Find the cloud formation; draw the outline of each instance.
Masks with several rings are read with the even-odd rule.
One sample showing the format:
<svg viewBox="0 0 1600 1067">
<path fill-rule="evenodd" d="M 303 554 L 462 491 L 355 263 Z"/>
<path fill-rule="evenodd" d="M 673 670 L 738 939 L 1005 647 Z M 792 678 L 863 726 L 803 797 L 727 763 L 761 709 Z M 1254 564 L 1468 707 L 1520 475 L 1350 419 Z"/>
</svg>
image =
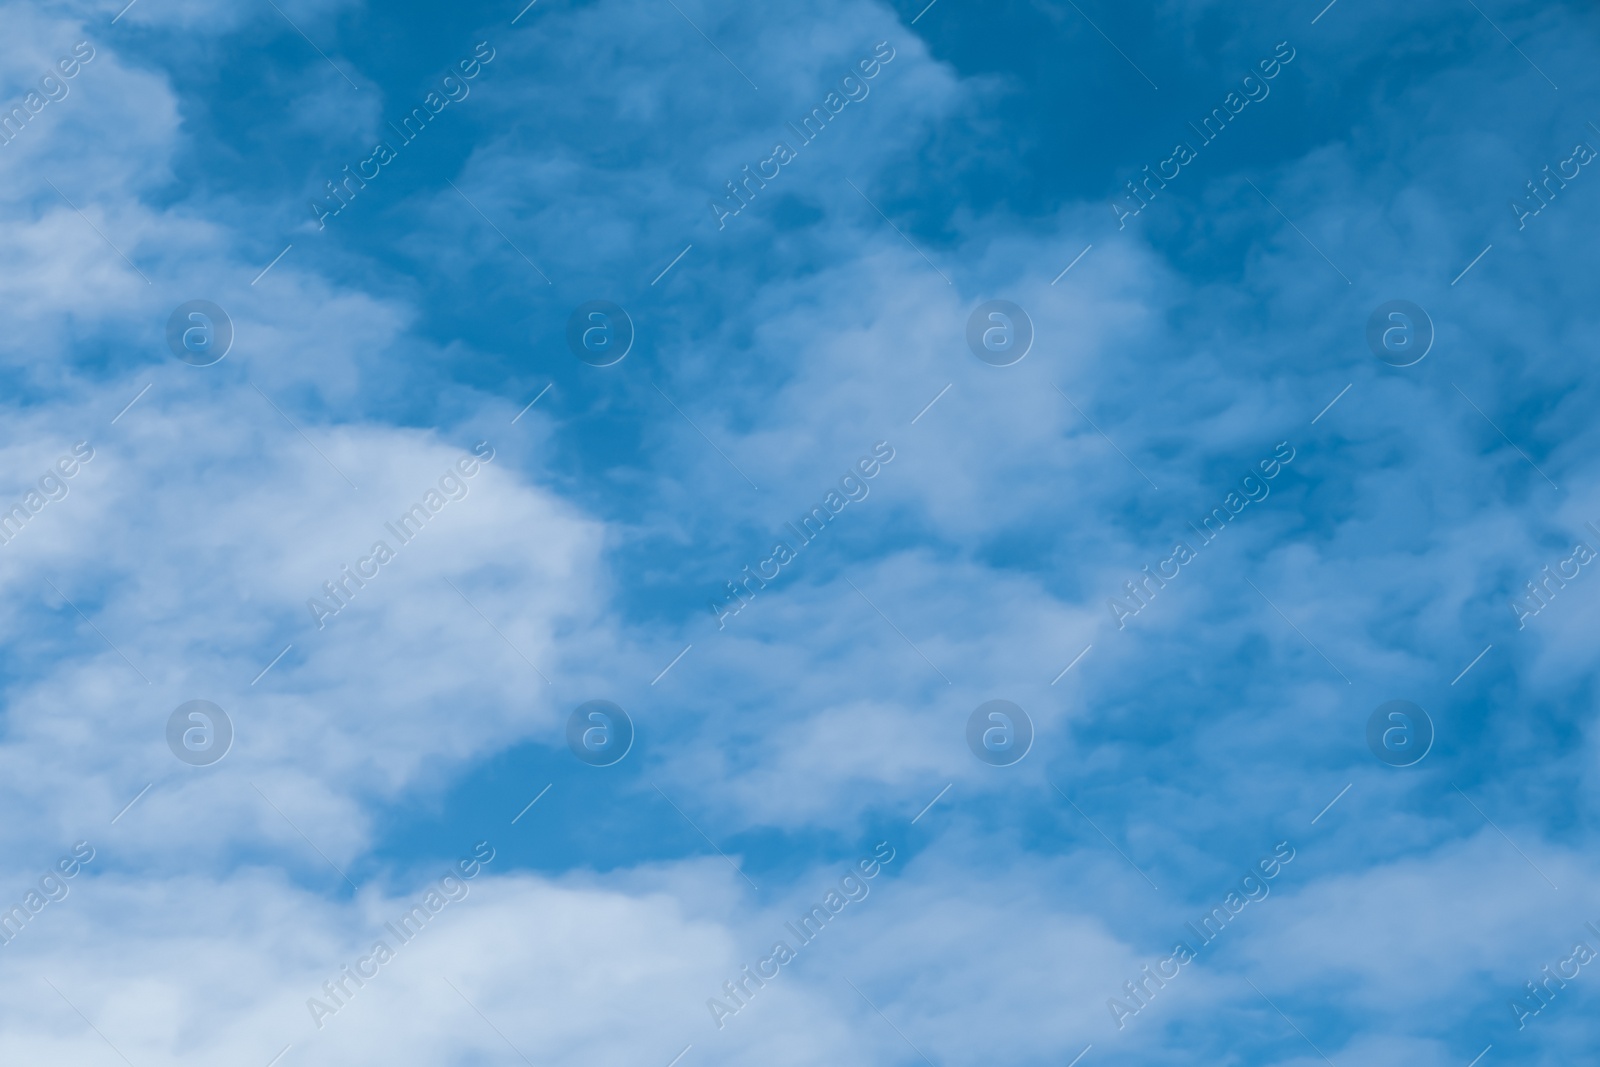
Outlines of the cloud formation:
<svg viewBox="0 0 1600 1067">
<path fill-rule="evenodd" d="M 1579 576 L 1526 615 L 1506 608 L 1598 522 L 1585 179 L 1528 190 L 1587 138 L 1594 14 L 1577 4 L 1493 8 L 1165 4 L 1158 10 L 828 1 L 796 10 L 549 0 L 527 8 L 293 3 L 245 8 L 143 0 L 125 9 L 8 7 L 0 97 L 24 109 L 0 150 L 4 400 L 0 636 L 5 648 L 0 895 L 33 916 L 5 947 L 6 1061 L 572 1063 L 1160 1063 L 1192 1058 L 1382 1063 L 1557 1062 L 1593 1046 L 1586 969 L 1530 1017 L 1511 1008 L 1600 916 L 1590 884 L 1594 603 Z M 718 1028 L 705 1005 L 881 840 L 897 851 L 869 890 Z M 971 709 L 995 698 L 1026 708 L 1037 734 L 1027 759 L 1003 768 L 974 759 L 963 736 Z M 626 360 L 594 368 L 566 349 L 567 317 L 591 299 L 625 307 L 637 334 Z M 619 703 L 637 733 L 626 760 L 594 768 L 568 750 L 567 716 L 591 698 Z M 234 747 L 205 768 L 175 760 L 162 732 L 173 707 L 200 698 L 226 709 Z M 1368 750 L 1368 716 L 1392 698 L 1420 704 L 1436 731 L 1426 759 L 1398 769 Z M 967 349 L 968 316 L 1000 297 L 1026 309 L 1036 338 L 1026 359 L 998 368 Z M 226 359 L 197 368 L 168 349 L 167 317 L 196 298 L 227 309 L 235 339 Z M 1393 299 L 1423 307 L 1435 334 L 1426 359 L 1400 368 L 1368 348 L 1368 317 Z M 1135 1004 L 1124 987 L 1220 905 L 1228 932 Z M 1282 840 L 1295 850 L 1259 901 L 1229 908 L 1241 875 Z M 374 940 L 422 902 L 428 929 L 372 972 Z M 827 532 L 785 561 L 767 544 L 815 503 Z M 1234 117 L 1185 161 L 1168 142 L 1212 106 Z M 459 896 L 439 873 L 486 840 L 496 853 Z M 427 137 L 364 166 L 420 100 Z M 1225 532 L 1179 560 L 1172 543 L 1204 515 Z M 70 882 L 40 880 L 81 841 L 95 851 Z M 882 477 L 856 465 L 874 442 L 893 443 Z"/>
</svg>

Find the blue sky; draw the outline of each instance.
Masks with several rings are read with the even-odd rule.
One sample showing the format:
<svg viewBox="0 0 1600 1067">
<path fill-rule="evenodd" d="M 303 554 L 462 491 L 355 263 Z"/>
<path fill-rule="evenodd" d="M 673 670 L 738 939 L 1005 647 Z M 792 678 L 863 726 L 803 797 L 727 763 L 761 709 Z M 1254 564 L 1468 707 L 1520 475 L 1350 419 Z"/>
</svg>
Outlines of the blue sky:
<svg viewBox="0 0 1600 1067">
<path fill-rule="evenodd" d="M 0 151 L 0 275 L 10 327 L 0 337 L 0 503 L 23 511 L 1 550 L 0 904 L 22 908 L 0 950 L 0 1059 L 83 1063 L 728 1064 L 1558 1064 L 1593 1048 L 1600 979 L 1573 948 L 1600 945 L 1594 661 L 1598 585 L 1576 544 L 1600 553 L 1591 345 L 1594 199 L 1596 13 L 1582 4 L 1156 3 L 822 3 L 787 10 L 670 0 L 454 5 L 144 0 L 7 7 L 0 103 L 27 117 Z M 733 617 L 712 607 L 866 456 L 890 454 L 851 502 Z M 743 1007 L 726 990 L 883 842 L 894 855 Z M 568 349 L 568 317 L 591 300 L 625 308 L 637 336 L 624 360 L 596 368 Z M 1023 760 L 996 768 L 967 748 L 972 710 L 997 698 L 1024 708 L 1036 735 Z M 1035 333 L 1024 360 L 994 367 L 967 347 L 968 317 L 991 299 L 1021 306 Z M 593 767 L 567 744 L 569 716 L 591 699 L 622 706 L 636 733 L 624 759 Z M 168 348 L 168 318 L 195 299 L 221 306 L 235 333 L 225 359 L 193 367 Z M 235 733 L 225 757 L 196 767 L 168 748 L 168 718 L 193 699 L 221 706 Z M 1368 347 L 1368 318 L 1396 299 L 1421 307 L 1435 338 L 1423 360 L 1397 368 Z M 1420 762 L 1393 767 L 1368 745 L 1368 719 L 1393 699 L 1423 708 L 1435 736 Z M 476 451 L 481 460 L 412 541 L 396 545 L 390 525 Z M 311 204 L 384 139 L 395 155 L 321 225 Z M 393 552 L 334 616 L 307 608 L 382 539 Z M 711 206 L 782 141 L 795 152 L 733 218 Z M 1194 153 L 1135 216 L 1126 189 L 1183 143 Z M 1182 542 L 1194 554 L 1140 607 L 1124 591 Z M 479 844 L 492 854 L 442 909 L 423 903 Z M 1137 1000 L 1125 990 L 1184 940 L 1197 954 Z M 808 145 L 790 129 L 836 92 L 835 115 Z M 433 93 L 435 118 L 408 144 L 392 129 Z M 413 905 L 431 916 L 413 942 L 386 932 Z M 1204 947 L 1188 926 L 1222 906 L 1228 926 Z M 1215 509 L 1238 512 L 1212 543 L 1193 529 Z M 1236 113 L 1211 144 L 1195 128 L 1216 108 Z M 94 850 L 45 904 L 78 842 Z M 51 475 L 81 441 L 94 458 Z M 1537 614 L 1512 606 L 1546 581 Z"/>
</svg>

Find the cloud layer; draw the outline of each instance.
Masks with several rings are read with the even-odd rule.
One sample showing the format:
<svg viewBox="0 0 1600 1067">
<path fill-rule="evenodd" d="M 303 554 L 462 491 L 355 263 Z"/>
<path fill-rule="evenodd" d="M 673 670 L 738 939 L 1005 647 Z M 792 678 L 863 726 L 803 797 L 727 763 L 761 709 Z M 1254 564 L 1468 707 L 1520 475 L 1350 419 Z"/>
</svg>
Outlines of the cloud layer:
<svg viewBox="0 0 1600 1067">
<path fill-rule="evenodd" d="M 1547 978 L 1592 932 L 1594 577 L 1563 562 L 1600 540 L 1588 367 L 1591 175 L 1558 168 L 1600 133 L 1589 122 L 1595 15 L 1577 4 L 1487 8 L 1167 4 L 1152 10 L 831 2 L 795 10 L 548 1 L 523 9 L 291 4 L 252 10 L 142 0 L 126 10 L 9 8 L 0 99 L 23 109 L 1 150 L 4 421 L 0 633 L 5 648 L 0 891 L 6 1059 L 152 1063 L 1054 1063 L 1462 1063 L 1559 1062 L 1593 1045 L 1589 973 Z M 881 842 L 896 858 L 765 986 L 728 989 Z M 626 360 L 595 368 L 567 349 L 568 316 L 591 299 L 625 307 L 636 334 Z M 572 709 L 599 698 L 627 709 L 634 747 L 612 767 L 584 764 L 567 745 Z M 1025 308 L 1035 339 L 1023 361 L 997 368 L 968 350 L 968 317 L 992 298 Z M 1027 710 L 1033 749 L 1005 768 L 977 760 L 965 740 L 973 708 L 1001 698 Z M 193 367 L 168 345 L 173 309 L 200 298 L 225 308 L 235 339 L 220 363 Z M 1393 299 L 1425 308 L 1433 343 L 1423 361 L 1397 368 L 1368 348 L 1369 316 Z M 1369 717 L 1396 698 L 1424 708 L 1434 735 L 1422 761 L 1396 768 L 1368 748 Z M 168 748 L 168 718 L 191 699 L 223 707 L 234 735 L 225 759 L 195 767 Z M 1194 129 L 1266 56 L 1294 55 L 1211 145 Z M 384 139 L 399 152 L 320 225 L 310 204 Z M 1246 873 L 1281 847 L 1295 856 L 1248 906 L 1227 903 Z M 893 454 L 847 506 L 825 503 L 862 456 Z M 463 57 L 493 53 L 457 100 L 428 103 Z M 495 855 L 445 904 L 440 877 L 479 846 Z M 1178 138 L 1201 148 L 1179 177 L 1145 182 Z M 59 93 L 40 81 L 82 41 L 94 52 Z M 95 857 L 57 891 L 51 870 L 81 842 Z M 1195 958 L 1163 983 L 1145 977 L 1183 941 Z M 344 976 L 383 940 L 394 954 L 361 984 Z M 421 106 L 434 116 L 411 144 L 390 126 Z M 412 942 L 385 926 L 419 905 L 428 921 Z M 1191 926 L 1222 907 L 1227 929 L 1206 945 Z M 752 581 L 781 540 L 795 559 Z"/>
</svg>

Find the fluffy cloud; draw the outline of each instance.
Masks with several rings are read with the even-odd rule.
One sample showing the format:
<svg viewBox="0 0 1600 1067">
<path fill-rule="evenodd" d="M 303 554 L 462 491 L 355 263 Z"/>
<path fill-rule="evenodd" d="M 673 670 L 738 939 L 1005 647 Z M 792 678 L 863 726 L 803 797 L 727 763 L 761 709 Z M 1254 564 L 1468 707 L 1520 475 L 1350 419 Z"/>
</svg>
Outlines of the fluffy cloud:
<svg viewBox="0 0 1600 1067">
<path fill-rule="evenodd" d="M 94 841 L 101 858 L 14 941 L 7 1051 L 18 1061 L 109 1055 L 92 1025 L 132 1061 L 301 1060 L 648 1062 L 882 1062 L 1069 1059 L 1085 1047 L 1152 1064 L 1200 1047 L 1263 1061 L 1316 1057 L 1246 977 L 1336 1059 L 1455 1063 L 1514 1039 L 1553 1057 L 1590 1036 L 1556 1010 L 1519 1038 L 1501 1001 L 1564 949 L 1583 919 L 1591 722 L 1584 578 L 1522 631 L 1505 603 L 1599 518 L 1586 368 L 1581 179 L 1520 232 L 1503 203 L 1584 132 L 1581 11 L 1497 15 L 1528 61 L 1471 11 L 1231 13 L 1207 4 L 1168 5 L 1165 28 L 1134 44 L 1132 15 L 1102 22 L 1164 86 L 1158 97 L 1078 14 L 999 10 L 1021 49 L 1068 48 L 1070 72 L 1022 76 L 981 53 L 975 14 L 840 2 L 794 12 L 561 4 L 453 15 L 394 68 L 366 41 L 405 22 L 347 4 L 284 9 L 362 88 L 353 89 L 281 17 L 143 1 L 121 18 L 16 15 L 4 57 L 14 95 L 77 39 L 95 41 L 96 59 L 1 152 L 7 405 L 0 457 L 12 501 L 79 440 L 95 457 L 0 550 L 7 718 L 0 760 L 8 878 L 19 894 L 72 841 Z M 724 1032 L 703 1005 L 870 838 L 904 842 L 895 873 Z M 1301 50 L 1264 105 L 1124 231 L 1104 204 L 1188 115 L 1173 99 L 1211 100 L 1281 37 Z M 1104 1005 L 1264 848 L 1287 837 L 1303 857 L 1230 940 L 1119 1032 Z M 526 837 L 320 1032 L 304 1004 L 424 887 L 439 855 L 499 833 Z M 317 232 L 304 202 L 478 39 L 499 50 L 494 65 L 350 211 Z M 707 603 L 877 440 L 897 454 L 860 500 L 722 632 Z M 880 39 L 896 59 L 725 231 L 705 205 Z M 1105 606 L 1283 440 L 1296 462 L 1123 629 Z M 495 455 L 321 627 L 307 608 L 480 441 Z M 617 774 L 572 766 L 561 733 L 570 708 L 598 696 L 628 707 L 640 738 Z M 639 330 L 634 353 L 612 369 L 576 364 L 561 338 L 571 308 L 597 296 L 627 305 Z M 1424 703 L 1440 732 L 1428 762 L 1396 771 L 1365 751 L 1366 715 L 1398 695 Z M 1364 351 L 1366 315 L 1394 296 L 1424 303 L 1439 332 L 1428 360 L 1396 371 Z M 996 295 L 1025 305 L 1037 331 L 1032 353 L 1010 369 L 977 362 L 962 341 L 971 308 Z M 995 696 L 1027 707 L 1039 731 L 1027 762 L 996 770 L 965 751 L 966 715 Z M 201 696 L 227 708 L 238 733 L 226 761 L 198 769 L 174 761 L 161 732 L 173 707 Z M 228 308 L 237 338 L 222 364 L 194 369 L 165 352 L 166 316 L 199 296 Z M 488 823 L 472 789 L 502 773 L 528 798 L 554 778 L 573 826 Z M 268 73 L 240 93 L 223 56 Z M 452 843 L 404 838 L 434 814 Z"/>
</svg>

